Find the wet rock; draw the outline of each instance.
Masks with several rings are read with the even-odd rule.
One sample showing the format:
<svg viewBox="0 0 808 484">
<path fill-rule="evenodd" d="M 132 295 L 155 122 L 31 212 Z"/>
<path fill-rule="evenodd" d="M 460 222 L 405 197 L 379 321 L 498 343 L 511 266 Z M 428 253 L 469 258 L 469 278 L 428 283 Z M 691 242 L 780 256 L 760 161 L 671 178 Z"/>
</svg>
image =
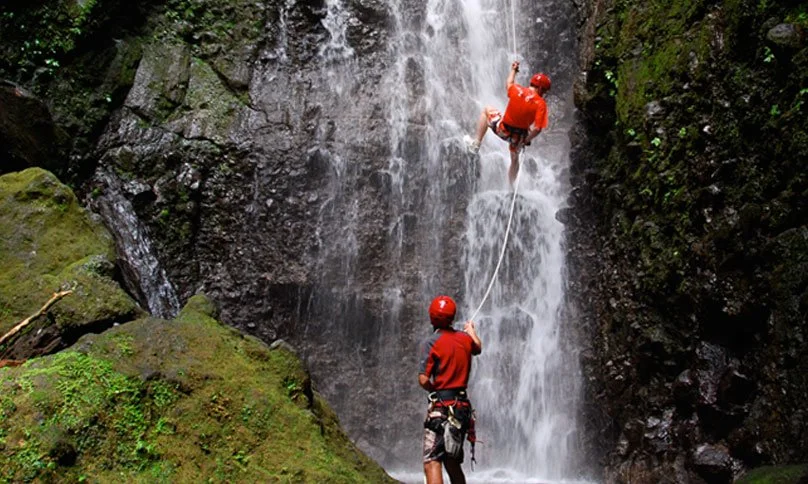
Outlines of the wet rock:
<svg viewBox="0 0 808 484">
<path fill-rule="evenodd" d="M 679 374 L 675 380 L 672 388 L 674 397 L 677 404 L 685 408 L 690 408 L 695 402 L 697 394 L 697 386 L 693 376 L 693 372 L 688 369 Z"/>
<path fill-rule="evenodd" d="M 189 49 L 183 45 L 159 43 L 148 47 L 144 51 L 143 57 L 138 67 L 134 82 L 125 101 L 125 105 L 142 116 L 154 119 L 164 119 L 178 106 L 183 102 L 187 91 L 190 77 L 191 58 Z"/>
<path fill-rule="evenodd" d="M 570 208 L 562 208 L 555 213 L 555 219 L 561 223 L 566 225 L 566 224 L 570 223 L 572 217 L 574 217 L 574 211 Z"/>
<path fill-rule="evenodd" d="M 718 391 L 718 400 L 725 405 L 742 405 L 754 398 L 756 386 L 755 382 L 748 376 L 742 373 L 736 368 L 731 368 L 722 376 Z"/>
<path fill-rule="evenodd" d="M 645 112 L 646 120 L 650 121 L 658 119 L 664 115 L 664 110 L 660 102 L 656 100 L 650 102 L 645 105 Z"/>
<path fill-rule="evenodd" d="M 46 104 L 18 86 L 0 81 L 0 157 L 2 161 L 0 168 L 0 174 L 11 172 L 34 166 L 41 166 L 52 170 L 60 167 L 57 160 L 61 159 L 65 134 L 56 125 Z"/>
<path fill-rule="evenodd" d="M 781 23 L 771 28 L 766 34 L 766 38 L 773 43 L 781 47 L 786 47 L 794 49 L 799 49 L 804 44 L 805 38 L 805 32 L 799 25 L 788 23 Z"/>
<path fill-rule="evenodd" d="M 672 442 L 672 430 L 671 426 L 673 421 L 674 409 L 667 409 L 661 417 L 652 416 L 647 419 L 645 425 L 645 432 L 643 436 L 646 444 L 656 453 L 663 453 L 670 449 Z"/>
<path fill-rule="evenodd" d="M 698 358 L 698 369 L 696 372 L 698 383 L 698 403 L 704 405 L 711 405 L 716 403 L 720 381 L 727 365 L 727 355 L 725 350 L 719 346 L 704 342 L 702 342 L 696 350 L 696 354 Z"/>
<path fill-rule="evenodd" d="M 711 483 L 730 482 L 733 472 L 733 460 L 730 455 L 728 450 L 725 446 L 718 444 L 701 444 L 692 452 L 692 461 L 698 473 Z"/>
</svg>

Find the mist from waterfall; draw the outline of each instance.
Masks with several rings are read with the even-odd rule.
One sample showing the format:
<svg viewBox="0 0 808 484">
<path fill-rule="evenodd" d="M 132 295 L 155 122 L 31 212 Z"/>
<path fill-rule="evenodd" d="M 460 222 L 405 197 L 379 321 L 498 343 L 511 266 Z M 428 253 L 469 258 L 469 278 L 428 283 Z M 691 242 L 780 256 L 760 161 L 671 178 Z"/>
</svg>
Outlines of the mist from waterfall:
<svg viewBox="0 0 808 484">
<path fill-rule="evenodd" d="M 518 192 L 508 246 L 500 270 L 488 300 L 476 319 L 485 350 L 475 361 L 470 390 L 479 418 L 477 434 L 486 443 L 478 446 L 478 472 L 467 474 L 470 482 L 526 482 L 569 481 L 580 477 L 576 419 L 580 376 L 574 351 L 565 336 L 561 318 L 564 295 L 563 227 L 554 216 L 564 204 L 568 189 L 564 175 L 569 162 L 568 117 L 563 115 L 572 110 L 570 93 L 557 89 L 547 96 L 551 124 L 522 156 L 522 167 L 516 188 Z M 531 73 L 539 69 L 513 51 L 520 46 L 523 23 L 543 20 L 526 18 L 517 0 L 469 1 L 459 2 L 431 0 L 427 5 L 426 23 L 422 31 L 425 86 L 423 102 L 430 112 L 425 163 L 439 167 L 447 145 L 462 146 L 462 135 L 470 133 L 484 104 L 503 110 L 506 104 L 505 80 L 512 60 L 523 61 L 516 82 L 525 85 Z M 462 260 L 464 271 L 463 315 L 469 317 L 478 306 L 493 275 L 502 248 L 513 194 L 507 185 L 508 145 L 488 132 L 480 151 L 479 180 L 467 208 Z M 439 200 L 444 185 L 435 176 L 431 199 Z M 543 69 L 553 76 L 553 65 L 542 65 Z M 432 218 L 438 220 L 442 209 L 438 206 Z M 393 114 L 394 121 L 404 116 Z"/>
<path fill-rule="evenodd" d="M 380 433 L 378 440 L 359 444 L 401 480 L 420 483 L 421 467 L 419 456 L 424 392 L 407 382 L 391 385 L 386 372 L 407 362 L 405 374 L 414 372 L 414 350 L 419 336 L 401 332 L 401 318 L 423 318 L 424 303 L 442 291 L 456 296 L 461 308 L 458 324 L 476 310 L 491 279 L 504 241 L 513 192 L 507 184 L 508 144 L 488 133 L 477 158 L 466 154 L 463 137 L 472 133 L 482 107 L 489 104 L 503 111 L 507 102 L 505 82 L 512 60 L 522 60 L 517 82 L 523 84 L 539 68 L 554 78 L 559 56 L 574 57 L 574 50 L 562 54 L 529 48 L 524 34 L 563 11 L 556 0 L 523 7 L 517 0 L 428 0 L 423 4 L 402 0 L 387 0 L 391 23 L 389 72 L 375 89 L 384 99 L 389 154 L 373 172 L 350 161 L 354 148 L 328 141 L 324 133 L 317 133 L 317 146 L 307 154 L 323 160 L 331 172 L 318 220 L 318 271 L 320 281 L 310 313 L 313 319 L 333 317 L 325 329 L 316 324 L 306 328 L 306 338 L 323 338 L 316 348 L 349 353 L 343 371 L 353 373 L 357 381 L 383 388 L 385 397 L 373 403 L 392 418 L 387 421 L 343 420 L 348 431 L 366 435 L 371 427 Z M 470 482 L 567 482 L 580 478 L 576 418 L 579 375 L 575 350 L 561 320 L 564 298 L 563 225 L 554 218 L 566 199 L 572 105 L 571 83 L 558 83 L 546 98 L 550 112 L 550 125 L 523 155 L 508 248 L 489 298 L 476 319 L 485 350 L 474 362 L 470 390 L 478 415 L 477 471 L 466 474 Z M 356 90 L 356 52 L 347 45 L 345 30 L 351 19 L 342 0 L 327 0 L 324 25 L 330 34 L 320 51 L 322 70 L 331 90 L 340 97 Z M 338 411 L 352 405 L 352 400 L 336 382 L 324 380 L 325 392 Z M 368 244 L 385 260 L 368 261 Z M 540 32 L 530 46 L 558 35 Z M 461 280 L 449 280 L 446 274 L 462 274 Z"/>
</svg>

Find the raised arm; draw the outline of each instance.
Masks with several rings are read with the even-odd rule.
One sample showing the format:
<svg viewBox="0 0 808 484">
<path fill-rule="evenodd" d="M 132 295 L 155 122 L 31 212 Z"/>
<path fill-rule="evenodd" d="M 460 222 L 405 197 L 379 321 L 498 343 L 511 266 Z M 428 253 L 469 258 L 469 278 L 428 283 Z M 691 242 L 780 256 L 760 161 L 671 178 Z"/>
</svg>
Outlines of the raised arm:
<svg viewBox="0 0 808 484">
<path fill-rule="evenodd" d="M 515 82 L 515 76 L 519 69 L 519 61 L 514 61 L 511 66 L 511 69 L 507 78 L 506 85 L 506 93 Z"/>
<path fill-rule="evenodd" d="M 465 323 L 464 327 L 464 331 L 472 338 L 472 340 L 476 347 L 476 351 L 473 351 L 473 354 L 477 354 L 481 353 L 482 349 L 482 343 L 478 335 L 477 335 L 475 326 L 473 321 L 470 320 Z"/>
</svg>

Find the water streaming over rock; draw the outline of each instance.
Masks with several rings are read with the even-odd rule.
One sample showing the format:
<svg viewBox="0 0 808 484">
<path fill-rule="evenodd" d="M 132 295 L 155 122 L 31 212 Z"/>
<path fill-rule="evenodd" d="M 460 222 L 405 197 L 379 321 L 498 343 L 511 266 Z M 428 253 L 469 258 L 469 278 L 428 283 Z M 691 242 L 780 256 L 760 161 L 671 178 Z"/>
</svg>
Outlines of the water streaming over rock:
<svg viewBox="0 0 808 484">
<path fill-rule="evenodd" d="M 524 482 L 537 479 L 560 481 L 576 478 L 580 473 L 576 444 L 577 359 L 561 320 L 564 291 L 563 229 L 554 213 L 564 205 L 572 112 L 570 68 L 574 61 L 569 19 L 550 28 L 540 28 L 568 9 L 559 2 L 525 6 L 503 0 L 459 2 L 431 0 L 423 4 L 400 0 L 388 0 L 393 26 L 389 47 L 393 63 L 378 90 L 386 99 L 389 153 L 378 173 L 368 174 L 345 159 L 351 152 L 323 152 L 333 169 L 330 186 L 320 219 L 322 287 L 315 291 L 313 315 L 321 311 L 347 321 L 343 330 L 327 333 L 349 335 L 346 349 L 355 359 L 356 386 L 326 388 L 327 394 L 343 394 L 335 399 L 338 410 L 346 408 L 354 395 L 380 388 L 384 397 L 372 400 L 390 422 L 343 419 L 349 430 L 362 435 L 359 444 L 405 480 L 418 479 L 423 391 L 413 386 L 416 358 L 412 355 L 417 339 L 426 335 L 424 307 L 438 291 L 456 295 L 470 317 L 489 283 L 501 249 L 511 201 L 506 176 L 508 160 L 507 145 L 489 134 L 477 159 L 465 153 L 462 136 L 471 133 L 483 104 L 504 108 L 506 102 L 504 85 L 511 60 L 523 60 L 518 82 L 526 85 L 528 74 L 540 67 L 557 81 L 549 99 L 551 126 L 524 155 L 510 243 L 491 297 L 477 317 L 486 352 L 477 360 L 471 388 L 480 417 L 479 469 L 469 477 L 487 482 Z M 334 63 L 349 64 L 353 52 L 344 45 L 342 3 L 336 0 L 328 3 L 327 25 L 332 37 L 320 52 L 326 59 L 326 75 L 336 80 Z M 534 46 L 552 42 L 566 53 L 549 53 Z M 347 84 L 333 86 L 338 91 L 348 91 L 351 79 L 341 78 Z M 378 231 L 369 245 L 368 226 Z M 416 335 L 401 331 L 402 326 L 416 328 Z M 384 257 L 374 268 L 368 257 Z M 371 204 L 385 211 L 381 216 Z"/>
<path fill-rule="evenodd" d="M 483 104 L 505 108 L 505 79 L 516 49 L 523 68 L 517 81 L 524 84 L 532 71 L 541 68 L 555 80 L 549 99 L 551 127 L 525 153 L 510 243 L 490 298 L 477 319 L 486 350 L 475 362 L 471 392 L 479 413 L 479 466 L 471 482 L 517 482 L 572 479 L 577 475 L 575 412 L 578 380 L 575 354 L 561 317 L 564 298 L 563 226 L 553 217 L 565 200 L 575 54 L 571 6 L 560 0 L 522 5 L 516 0 L 386 0 L 364 4 L 345 0 L 325 0 L 323 8 L 289 0 L 275 4 L 277 21 L 267 27 L 274 34 L 258 57 L 249 90 L 250 102 L 231 129 L 214 137 L 220 145 L 239 139 L 239 149 L 251 154 L 246 160 L 235 161 L 226 191 L 211 178 L 201 192 L 202 253 L 224 257 L 200 261 L 202 286 L 224 301 L 226 319 L 258 330 L 289 297 L 301 305 L 279 327 L 302 350 L 319 390 L 336 409 L 345 428 L 361 448 L 404 480 L 418 480 L 425 394 L 416 384 L 419 342 L 431 333 L 425 309 L 437 293 L 453 294 L 461 305 L 460 319 L 473 313 L 492 275 L 503 242 L 512 193 L 507 184 L 508 145 L 489 134 L 478 158 L 466 152 L 462 136 L 472 133 Z M 177 298 L 154 257 L 147 237 L 114 175 L 98 175 L 104 191 L 97 208 L 113 228 L 151 310 L 159 315 L 176 311 Z M 314 243 L 280 240 L 297 225 L 313 228 Z M 232 168 L 214 153 L 208 171 L 225 177 Z M 138 120 L 128 115 L 125 133 L 140 134 Z M 233 217 L 215 218 L 222 203 Z M 288 248 L 288 260 L 268 252 Z M 174 131 L 154 134 L 168 141 Z M 300 245 L 311 253 L 298 259 Z M 260 334 L 275 338 L 274 327 Z"/>
<path fill-rule="evenodd" d="M 94 210 L 102 216 L 106 225 L 111 231 L 116 242 L 120 265 L 129 290 L 133 292 L 140 303 L 148 309 L 153 315 L 165 318 L 170 318 L 176 315 L 180 307 L 179 299 L 174 288 L 160 264 L 154 251 L 145 226 L 138 219 L 130 201 L 124 195 L 125 186 L 115 174 L 100 169 L 95 178 L 104 188 L 91 204 Z M 137 191 L 138 187 L 133 186 L 130 191 Z"/>
</svg>

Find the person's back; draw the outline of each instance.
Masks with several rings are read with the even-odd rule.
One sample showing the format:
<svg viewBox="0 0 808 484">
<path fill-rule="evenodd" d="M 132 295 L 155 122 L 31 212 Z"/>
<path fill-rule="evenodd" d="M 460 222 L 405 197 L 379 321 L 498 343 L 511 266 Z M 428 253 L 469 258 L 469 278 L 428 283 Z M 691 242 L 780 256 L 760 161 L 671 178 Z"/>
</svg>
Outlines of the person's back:
<svg viewBox="0 0 808 484">
<path fill-rule="evenodd" d="M 467 386 L 470 372 L 472 355 L 479 354 L 479 349 L 469 334 L 461 331 L 457 331 L 451 328 L 437 329 L 425 343 L 423 348 L 421 373 L 433 378 L 432 385 L 434 390 L 463 389 Z"/>
<path fill-rule="evenodd" d="M 434 331 L 422 346 L 418 379 L 420 386 L 429 392 L 427 413 L 424 425 L 423 458 L 425 476 L 428 484 L 442 484 L 442 466 L 445 466 L 453 484 L 464 484 L 465 479 L 461 466 L 463 459 L 463 441 L 467 434 L 472 442 L 472 461 L 473 457 L 473 410 L 466 391 L 470 373 L 472 356 L 480 353 L 483 348 L 472 321 L 466 323 L 463 331 L 457 331 L 452 328 L 456 310 L 455 302 L 447 296 L 440 296 L 434 299 L 428 311 Z"/>
<path fill-rule="evenodd" d="M 543 98 L 533 89 L 514 84 L 509 87 L 508 92 L 509 102 L 503 116 L 503 121 L 506 125 L 517 128 L 526 130 L 530 128 L 532 124 L 539 128 L 544 128 L 547 124 L 547 113 L 546 104 Z"/>
</svg>

